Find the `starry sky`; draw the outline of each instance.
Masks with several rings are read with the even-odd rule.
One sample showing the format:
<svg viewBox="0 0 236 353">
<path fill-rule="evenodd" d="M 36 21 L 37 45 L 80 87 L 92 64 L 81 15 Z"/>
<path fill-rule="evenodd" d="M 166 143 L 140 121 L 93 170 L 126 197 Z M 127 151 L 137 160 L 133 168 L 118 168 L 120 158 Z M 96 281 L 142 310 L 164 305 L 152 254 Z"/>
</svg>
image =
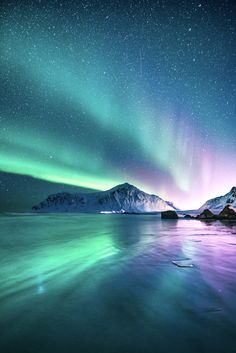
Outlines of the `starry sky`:
<svg viewBox="0 0 236 353">
<path fill-rule="evenodd" d="M 0 10 L 0 210 L 22 210 L 43 199 L 47 194 L 67 190 L 105 190 L 123 182 L 129 182 L 147 192 L 154 193 L 184 209 L 200 207 L 207 199 L 228 192 L 236 182 L 236 118 L 235 114 L 236 76 L 235 40 L 236 6 L 234 1 L 214 1 L 129 0 L 27 1 L 1 1 Z"/>
</svg>

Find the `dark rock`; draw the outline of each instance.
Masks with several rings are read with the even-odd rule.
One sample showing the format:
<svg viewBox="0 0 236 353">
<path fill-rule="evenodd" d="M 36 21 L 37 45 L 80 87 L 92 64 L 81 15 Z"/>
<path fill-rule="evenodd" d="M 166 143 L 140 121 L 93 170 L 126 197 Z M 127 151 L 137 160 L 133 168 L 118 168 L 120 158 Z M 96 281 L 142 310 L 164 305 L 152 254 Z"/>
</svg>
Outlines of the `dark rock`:
<svg viewBox="0 0 236 353">
<path fill-rule="evenodd" d="M 216 219 L 216 217 L 210 210 L 206 209 L 207 210 L 204 210 L 201 214 L 197 216 L 198 219 L 209 220 Z"/>
<path fill-rule="evenodd" d="M 236 220 L 236 213 L 232 208 L 231 210 L 230 205 L 227 205 L 220 213 L 218 217 L 221 219 L 223 219 Z"/>
<path fill-rule="evenodd" d="M 186 219 L 193 219 L 196 218 L 188 214 L 183 217 Z"/>
<path fill-rule="evenodd" d="M 178 219 L 178 216 L 176 212 L 174 211 L 170 211 L 172 210 L 168 211 L 161 212 L 161 218 L 164 219 Z"/>
</svg>

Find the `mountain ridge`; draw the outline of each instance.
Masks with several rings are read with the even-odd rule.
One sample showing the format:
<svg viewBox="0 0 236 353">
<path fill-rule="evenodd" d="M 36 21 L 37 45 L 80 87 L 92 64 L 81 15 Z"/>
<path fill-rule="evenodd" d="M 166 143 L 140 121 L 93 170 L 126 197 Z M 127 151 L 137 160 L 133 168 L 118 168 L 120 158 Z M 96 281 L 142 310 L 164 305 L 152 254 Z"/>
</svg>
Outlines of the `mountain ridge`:
<svg viewBox="0 0 236 353">
<path fill-rule="evenodd" d="M 229 192 L 224 195 L 220 196 L 210 199 L 203 204 L 198 210 L 198 211 L 202 211 L 206 209 L 208 209 L 212 212 L 219 213 L 223 210 L 225 206 L 229 205 L 232 208 L 236 208 L 236 186 L 233 186 Z"/>
<path fill-rule="evenodd" d="M 106 191 L 98 191 L 91 193 L 82 193 L 80 192 L 76 193 L 62 192 L 50 195 L 43 201 L 31 208 L 37 212 L 65 212 L 100 213 L 104 212 L 125 213 L 134 213 L 157 212 L 168 210 L 176 210 L 176 207 L 171 202 L 163 200 L 162 198 L 156 195 L 146 193 L 135 186 L 127 183 L 120 184 Z"/>
</svg>

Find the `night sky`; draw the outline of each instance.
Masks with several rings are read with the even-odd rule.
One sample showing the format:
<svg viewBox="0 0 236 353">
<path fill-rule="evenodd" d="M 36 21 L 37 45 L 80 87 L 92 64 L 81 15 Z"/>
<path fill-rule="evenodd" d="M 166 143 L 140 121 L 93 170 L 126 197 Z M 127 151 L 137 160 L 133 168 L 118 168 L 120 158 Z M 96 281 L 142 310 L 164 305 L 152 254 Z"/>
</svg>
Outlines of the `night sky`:
<svg viewBox="0 0 236 353">
<path fill-rule="evenodd" d="M 87 189 L 105 190 L 123 182 L 128 182 L 148 192 L 154 193 L 182 208 L 200 207 L 207 199 L 228 192 L 236 183 L 236 74 L 235 39 L 236 1 L 147 1 L 121 1 L 19 1 L 1 1 L 0 10 L 0 210 L 22 210 L 43 199 L 47 194 L 66 190 Z"/>
</svg>

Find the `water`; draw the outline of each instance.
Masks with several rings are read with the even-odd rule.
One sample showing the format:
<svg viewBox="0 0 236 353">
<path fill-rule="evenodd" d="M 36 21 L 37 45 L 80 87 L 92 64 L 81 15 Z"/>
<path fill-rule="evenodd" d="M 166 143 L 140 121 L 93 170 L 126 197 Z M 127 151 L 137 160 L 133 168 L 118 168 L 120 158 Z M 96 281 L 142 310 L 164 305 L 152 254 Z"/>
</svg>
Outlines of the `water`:
<svg viewBox="0 0 236 353">
<path fill-rule="evenodd" d="M 162 221 L 156 216 L 114 215 L 49 215 L 21 216 L 0 216 L 0 351 L 4 353 L 12 352 L 31 353 L 91 352 L 106 353 L 163 353 L 236 352 L 236 224 L 215 222 L 206 224 L 196 220 Z M 188 263 L 193 267 L 178 267 L 172 261 L 182 264 Z"/>
</svg>

